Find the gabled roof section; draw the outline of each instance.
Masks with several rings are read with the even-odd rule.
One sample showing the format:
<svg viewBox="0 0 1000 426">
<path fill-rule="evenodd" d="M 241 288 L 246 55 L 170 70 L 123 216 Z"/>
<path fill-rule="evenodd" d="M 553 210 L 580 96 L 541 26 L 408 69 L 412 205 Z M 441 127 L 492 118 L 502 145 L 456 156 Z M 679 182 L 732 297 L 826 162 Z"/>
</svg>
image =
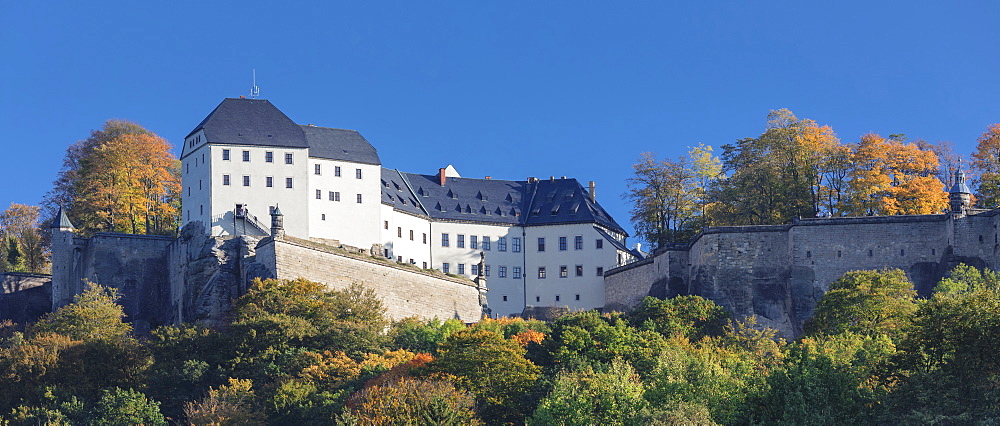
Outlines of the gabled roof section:
<svg viewBox="0 0 1000 426">
<path fill-rule="evenodd" d="M 440 176 L 415 174 L 382 168 L 382 202 L 400 210 L 440 220 L 446 220 L 529 226 L 574 223 L 594 223 L 627 236 L 626 231 L 619 225 L 596 203 L 591 201 L 587 193 L 575 178 L 533 182 L 447 177 L 444 185 L 440 185 Z M 413 206 L 413 201 L 417 201 L 421 206 Z M 400 197 L 408 202 L 403 204 Z"/>
<path fill-rule="evenodd" d="M 376 149 L 358 132 L 354 130 L 339 129 L 305 125 L 300 126 L 303 131 L 310 150 L 309 155 L 311 157 L 347 161 L 366 164 L 381 165 Z"/>
<path fill-rule="evenodd" d="M 204 129 L 206 141 L 210 143 L 216 143 L 297 148 L 309 148 L 306 138 L 301 128 L 268 101 L 263 99 L 247 99 L 225 98 L 188 136 Z"/>
</svg>

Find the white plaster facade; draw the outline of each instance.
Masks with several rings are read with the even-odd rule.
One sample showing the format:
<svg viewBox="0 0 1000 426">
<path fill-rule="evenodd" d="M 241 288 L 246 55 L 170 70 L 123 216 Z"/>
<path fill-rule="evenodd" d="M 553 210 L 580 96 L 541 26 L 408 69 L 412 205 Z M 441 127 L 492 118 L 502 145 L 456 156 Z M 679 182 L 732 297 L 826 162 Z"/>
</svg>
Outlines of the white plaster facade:
<svg viewBox="0 0 1000 426">
<path fill-rule="evenodd" d="M 339 241 L 346 245 L 366 249 L 381 243 L 384 256 L 395 260 L 473 278 L 482 253 L 486 255 L 483 276 L 488 284 L 488 303 L 495 316 L 518 315 L 528 306 L 557 306 L 578 310 L 604 307 L 605 299 L 603 271 L 631 261 L 638 254 L 625 247 L 626 234 L 575 179 L 510 181 L 462 178 L 451 165 L 434 175 L 418 175 L 382 168 L 375 149 L 356 132 L 296 125 L 265 100 L 227 99 L 186 138 L 182 155 L 183 223 L 199 221 L 210 225 L 211 235 L 238 234 L 268 235 L 272 205 L 281 207 L 285 234 L 297 237 Z M 238 218 L 236 205 L 246 206 L 249 219 Z M 545 241 L 545 250 L 539 250 L 539 238 Z"/>
</svg>

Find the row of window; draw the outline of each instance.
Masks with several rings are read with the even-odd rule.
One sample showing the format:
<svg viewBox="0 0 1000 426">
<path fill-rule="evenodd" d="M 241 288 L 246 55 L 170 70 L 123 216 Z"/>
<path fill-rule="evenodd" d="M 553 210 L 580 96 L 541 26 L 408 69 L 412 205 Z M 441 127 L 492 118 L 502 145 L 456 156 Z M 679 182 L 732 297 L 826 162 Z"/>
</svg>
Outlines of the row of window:
<svg viewBox="0 0 1000 426">
<path fill-rule="evenodd" d="M 559 266 L 559 278 L 569 278 L 570 270 L 566 264 Z M 512 279 L 522 279 L 522 268 L 516 266 L 512 268 Z M 502 278 L 507 278 L 507 266 L 499 266 L 497 270 L 497 277 Z M 573 269 L 575 276 L 580 277 L 584 276 L 584 265 L 576 265 Z M 545 279 L 547 275 L 547 271 L 546 267 L 538 267 L 537 273 L 538 279 Z M 460 263 L 457 266 L 457 274 L 464 275 L 466 270 L 466 264 Z M 451 273 L 451 263 L 442 263 L 442 271 L 446 273 Z M 483 275 L 489 277 L 491 273 L 491 265 L 484 265 Z M 476 276 L 479 274 L 477 263 L 471 266 L 471 275 Z M 596 276 L 603 276 L 604 271 L 604 267 L 595 267 Z"/>
<path fill-rule="evenodd" d="M 248 187 L 251 186 L 251 175 L 242 175 L 242 186 Z M 271 176 L 265 176 L 265 187 L 274 187 L 274 178 Z M 231 186 L 231 177 L 227 174 L 223 174 L 222 184 L 225 186 Z M 292 177 L 285 177 L 285 188 L 293 188 L 294 181 Z"/>
<path fill-rule="evenodd" d="M 561 295 L 555 295 L 553 299 L 557 302 L 561 301 Z M 575 294 L 575 300 L 577 301 L 581 300 L 581 298 L 580 294 Z M 509 296 L 505 295 L 501 297 L 503 301 L 506 302 L 508 301 L 508 297 Z M 536 302 L 540 302 L 541 301 L 541 297 L 540 296 L 536 296 L 535 298 Z"/>
<path fill-rule="evenodd" d="M 491 250 L 491 237 L 484 235 L 480 241 L 476 235 L 470 235 L 468 241 L 470 249 L 481 249 L 485 251 Z M 521 238 L 514 236 L 511 240 L 512 252 L 521 252 Z M 507 251 L 507 241 L 506 237 L 497 237 L 497 251 Z M 456 248 L 466 248 L 466 236 L 463 234 L 457 234 L 456 239 Z M 583 236 L 578 235 L 574 237 L 574 250 L 582 250 L 584 247 Z M 559 237 L 559 251 L 568 251 L 568 237 Z M 441 233 L 441 247 L 450 247 L 450 234 L 446 233 Z M 539 252 L 544 252 L 546 247 L 546 241 L 544 237 L 537 238 L 537 247 Z M 603 239 L 599 239 L 595 240 L 595 249 L 603 249 Z"/>
<path fill-rule="evenodd" d="M 341 201 L 341 196 L 339 191 L 328 191 L 328 200 L 337 202 Z M 319 200 L 323 198 L 322 195 L 323 191 L 318 188 L 315 192 L 315 199 Z M 362 203 L 362 194 L 356 194 L 356 203 Z"/>
<path fill-rule="evenodd" d="M 314 175 L 322 175 L 322 164 L 314 164 Z M 342 177 L 342 171 L 340 166 L 334 166 L 334 177 Z M 362 179 L 362 169 L 359 168 L 355 170 L 355 175 L 356 179 Z"/>
<path fill-rule="evenodd" d="M 251 151 L 247 150 L 242 150 L 242 162 L 251 162 Z M 266 151 L 265 154 L 264 159 L 266 163 L 274 163 L 274 158 L 273 151 Z M 227 161 L 231 159 L 230 149 L 222 149 L 222 160 Z M 293 164 L 293 153 L 284 153 L 285 164 Z"/>
</svg>

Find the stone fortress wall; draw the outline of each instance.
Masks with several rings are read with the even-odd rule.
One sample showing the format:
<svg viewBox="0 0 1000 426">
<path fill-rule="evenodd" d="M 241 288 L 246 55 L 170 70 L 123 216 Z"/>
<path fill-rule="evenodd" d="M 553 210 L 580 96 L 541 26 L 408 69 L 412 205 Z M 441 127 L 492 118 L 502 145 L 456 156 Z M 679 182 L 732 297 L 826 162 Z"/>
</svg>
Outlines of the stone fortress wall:
<svg viewBox="0 0 1000 426">
<path fill-rule="evenodd" d="M 928 295 L 938 280 L 952 267 L 960 262 L 979 267 L 997 268 L 999 210 L 992 210 L 966 215 L 936 215 L 801 219 L 787 225 L 707 228 L 688 245 L 666 247 L 645 260 L 607 271 L 605 276 L 607 309 L 625 309 L 636 306 L 646 295 L 666 297 L 682 294 L 695 294 L 711 299 L 724 306 L 737 316 L 756 315 L 762 324 L 777 329 L 785 338 L 801 334 L 803 322 L 810 317 L 817 303 L 832 282 L 848 271 L 857 270 L 895 268 L 903 270 L 921 295 Z"/>
<path fill-rule="evenodd" d="M 203 235 L 201 223 L 195 223 L 184 228 L 178 238 L 108 233 L 99 233 L 90 238 L 77 237 L 70 228 L 53 228 L 52 269 L 51 283 L 45 276 L 22 278 L 3 274 L 4 294 L 0 294 L 0 318 L 34 320 L 41 314 L 72 302 L 73 296 L 83 291 L 86 280 L 117 289 L 128 320 L 140 331 L 160 325 L 184 322 L 201 322 L 211 325 L 224 324 L 234 300 L 244 293 L 253 278 L 308 279 L 338 288 L 356 282 L 374 290 L 386 306 L 388 317 L 399 318 L 409 316 L 455 318 L 468 322 L 478 321 L 482 317 L 485 290 L 472 281 L 373 258 L 334 247 L 336 242 L 303 241 L 288 237 L 268 238 L 245 236 L 212 237 Z M 11 306 L 28 296 L 35 298 L 44 297 L 43 311 L 30 315 L 19 315 Z M 26 293 L 28 287 L 42 289 L 43 296 Z"/>
</svg>

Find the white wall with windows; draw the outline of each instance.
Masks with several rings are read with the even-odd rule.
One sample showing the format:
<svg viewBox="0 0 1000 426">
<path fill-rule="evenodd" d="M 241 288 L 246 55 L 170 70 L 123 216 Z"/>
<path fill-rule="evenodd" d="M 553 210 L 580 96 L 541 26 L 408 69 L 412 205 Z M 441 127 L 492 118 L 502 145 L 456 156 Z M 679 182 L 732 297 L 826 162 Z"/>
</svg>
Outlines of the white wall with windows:
<svg viewBox="0 0 1000 426">
<path fill-rule="evenodd" d="M 383 205 L 381 219 L 381 242 L 387 252 L 387 256 L 395 260 L 414 264 L 422 268 L 434 268 L 431 258 L 431 252 L 434 241 L 431 235 L 431 222 L 425 217 L 421 217 L 393 209 L 391 206 Z"/>
<path fill-rule="evenodd" d="M 339 240 L 341 243 L 360 248 L 368 248 L 376 241 L 374 237 L 379 235 L 381 201 L 381 191 L 379 186 L 381 167 L 376 165 L 309 157 L 307 170 L 308 178 L 305 182 L 308 187 L 309 235 L 289 234 L 303 238 L 310 237 Z"/>
<path fill-rule="evenodd" d="M 201 220 L 210 225 L 211 235 L 236 234 L 260 235 L 253 225 L 236 217 L 235 210 L 237 204 L 242 204 L 250 215 L 266 228 L 270 227 L 270 206 L 279 205 L 284 215 L 284 225 L 287 234 L 295 236 L 309 236 L 308 208 L 302 203 L 309 187 L 307 171 L 308 162 L 307 149 L 215 144 L 211 144 L 206 157 L 211 184 L 210 201 Z M 192 156 L 185 156 L 183 163 L 192 162 Z M 188 179 L 184 179 L 184 185 L 191 185 Z M 200 162 L 200 155 L 193 156 Z"/>
<path fill-rule="evenodd" d="M 605 303 L 604 281 L 602 272 L 618 265 L 618 251 L 612 243 L 594 229 L 593 223 L 554 225 L 526 227 L 525 268 L 527 276 L 525 283 L 526 306 L 545 306 L 568 307 L 575 310 L 603 307 Z M 540 250 L 540 239 L 544 240 L 544 250 Z"/>
<path fill-rule="evenodd" d="M 213 191 L 211 152 L 209 145 L 205 141 L 204 132 L 198 132 L 186 138 L 181 159 L 182 195 L 182 223 L 194 221 L 200 221 L 206 225 L 210 223 L 211 213 L 211 199 Z"/>
</svg>

